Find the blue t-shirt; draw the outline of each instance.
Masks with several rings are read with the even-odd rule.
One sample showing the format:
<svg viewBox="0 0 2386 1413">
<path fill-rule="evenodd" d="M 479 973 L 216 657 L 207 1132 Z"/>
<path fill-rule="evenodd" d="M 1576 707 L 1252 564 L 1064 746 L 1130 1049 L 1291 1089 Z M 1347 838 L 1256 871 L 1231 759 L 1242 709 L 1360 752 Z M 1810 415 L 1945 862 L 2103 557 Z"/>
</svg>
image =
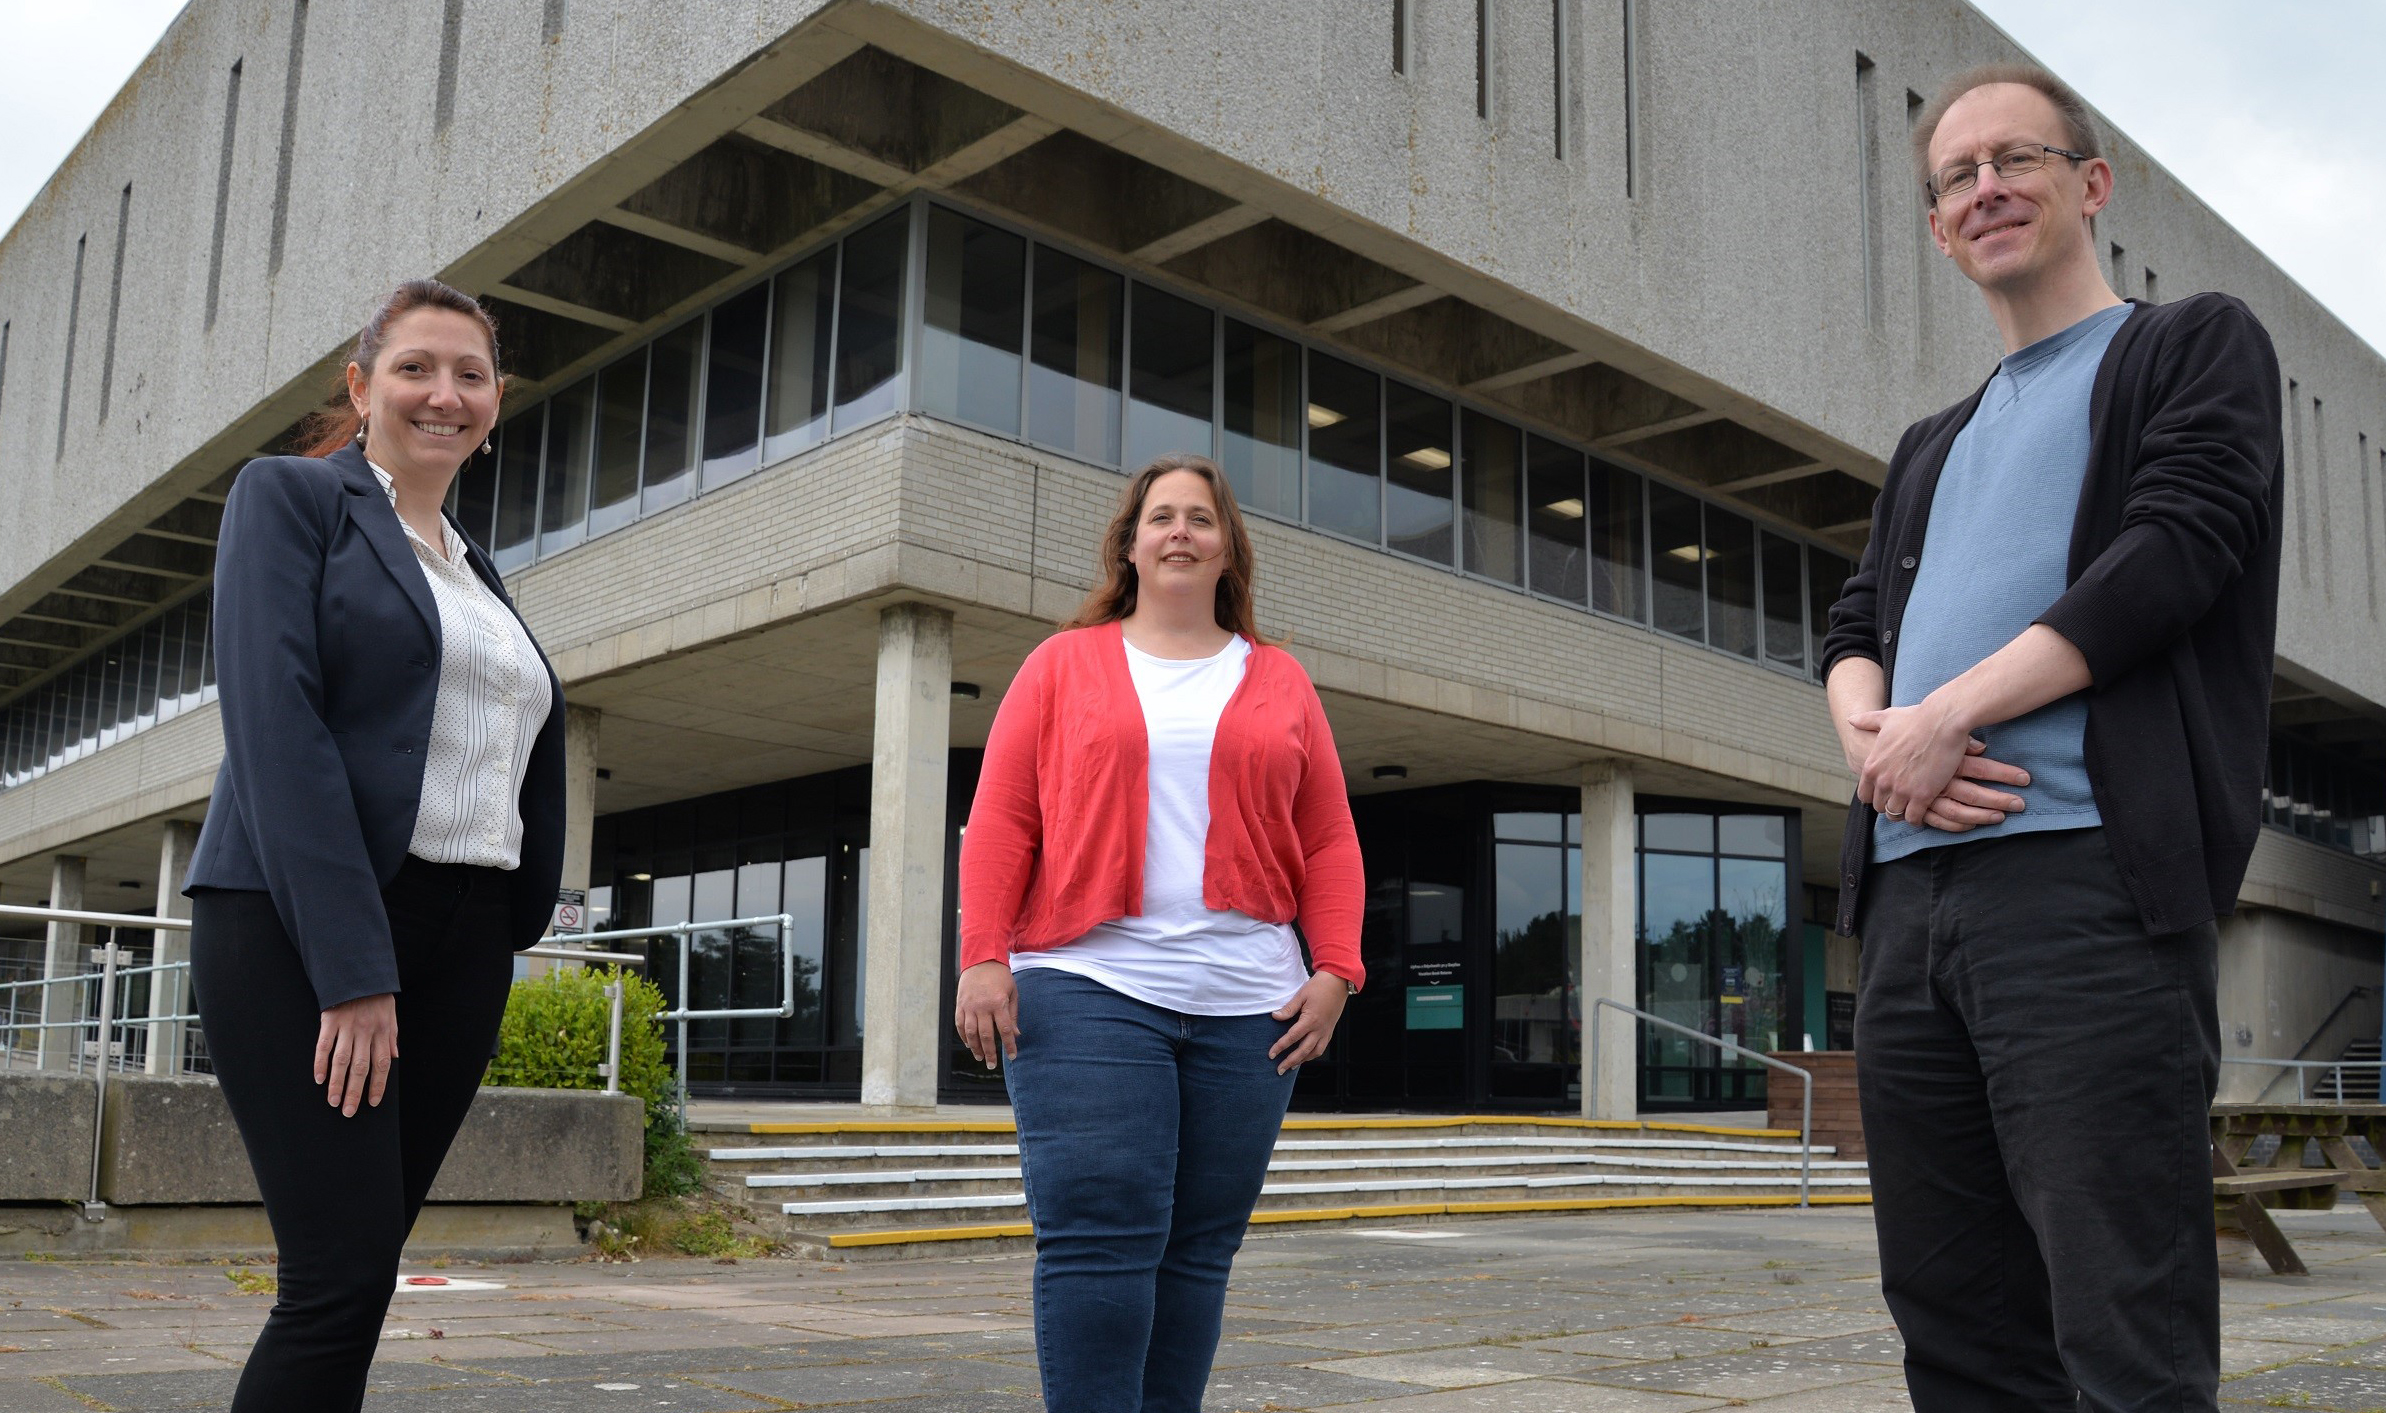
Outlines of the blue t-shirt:
<svg viewBox="0 0 2386 1413">
<path fill-rule="evenodd" d="M 2094 381 L 2109 342 L 2134 306 L 2123 304 L 2100 311 L 2005 358 L 1951 448 L 1934 494 L 1924 545 L 1902 621 L 1890 704 L 1909 707 L 2010 643 L 2067 590 L 2070 545 L 2090 449 L 2089 409 Z M 2027 832 L 2100 826 L 2084 759 L 2086 699 L 2075 694 L 1976 733 L 1992 758 L 2028 769 L 2032 784 L 2016 789 L 2028 808 L 1998 824 L 1956 834 L 1882 817 L 1875 822 L 1874 859 L 1883 863 L 1927 848 Z"/>
</svg>

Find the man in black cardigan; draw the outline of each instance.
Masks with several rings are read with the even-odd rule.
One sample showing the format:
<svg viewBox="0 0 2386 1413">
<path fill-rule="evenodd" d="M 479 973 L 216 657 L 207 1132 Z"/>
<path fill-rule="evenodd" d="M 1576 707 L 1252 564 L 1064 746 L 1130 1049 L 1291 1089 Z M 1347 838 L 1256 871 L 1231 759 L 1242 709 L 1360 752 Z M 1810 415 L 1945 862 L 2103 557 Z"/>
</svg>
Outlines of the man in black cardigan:
<svg viewBox="0 0 2386 1413">
<path fill-rule="evenodd" d="M 1842 855 L 1838 929 L 1864 938 L 1855 1041 L 1886 1298 L 1907 1344 L 1907 1386 L 1920 1413 L 1985 1409 L 2212 1409 L 2217 1402 L 2219 1331 L 2207 1116 L 2217 1077 L 2216 917 L 2231 910 L 2258 830 L 2280 555 L 2281 411 L 2278 368 L 2266 333 L 2240 301 L 2212 293 L 2157 307 L 2121 301 L 2105 283 L 2091 228 L 2114 183 L 2085 104 L 2044 71 L 2011 65 L 1959 77 L 1921 116 L 1914 140 L 1936 244 L 1981 290 L 2009 355 L 1980 392 L 1908 429 L 1894 454 L 1862 563 L 1833 609 L 1824 654 L 1832 716 L 1859 784 Z"/>
</svg>

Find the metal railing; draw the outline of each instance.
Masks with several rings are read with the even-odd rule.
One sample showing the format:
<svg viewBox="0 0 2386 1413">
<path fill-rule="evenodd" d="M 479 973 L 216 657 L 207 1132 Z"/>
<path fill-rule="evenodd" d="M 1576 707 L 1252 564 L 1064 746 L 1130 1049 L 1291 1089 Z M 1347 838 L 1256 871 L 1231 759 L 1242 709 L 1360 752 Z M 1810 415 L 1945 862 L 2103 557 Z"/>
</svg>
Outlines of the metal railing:
<svg viewBox="0 0 2386 1413">
<path fill-rule="evenodd" d="M 2278 1059 L 2261 1057 L 2222 1057 L 2221 1064 L 2274 1067 L 2293 1071 L 2296 1081 L 2296 1103 L 2311 1103 L 2309 1076 L 2312 1071 L 2330 1071 L 2326 1087 L 2333 1092 L 2333 1102 L 2343 1102 L 2343 1072 L 2349 1070 L 2380 1073 L 2382 1087 L 2386 1083 L 2386 1060 L 2372 1061 Z M 2261 1093 L 2267 1094 L 2269 1087 L 2267 1083 Z M 2270 1081 L 2275 1084 L 2283 1075 Z"/>
<path fill-rule="evenodd" d="M 1804 1086 L 1801 1108 L 1799 1202 L 1801 1208 L 1810 1207 L 1811 1193 L 1813 1073 L 1610 998 L 1595 998 L 1591 1014 L 1591 1061 L 1589 1079 L 1593 1118 L 1599 1118 L 1599 1077 L 1604 1055 L 1601 1045 L 1602 1011 L 1612 1009 L 1721 1050 L 1799 1077 Z"/>
</svg>

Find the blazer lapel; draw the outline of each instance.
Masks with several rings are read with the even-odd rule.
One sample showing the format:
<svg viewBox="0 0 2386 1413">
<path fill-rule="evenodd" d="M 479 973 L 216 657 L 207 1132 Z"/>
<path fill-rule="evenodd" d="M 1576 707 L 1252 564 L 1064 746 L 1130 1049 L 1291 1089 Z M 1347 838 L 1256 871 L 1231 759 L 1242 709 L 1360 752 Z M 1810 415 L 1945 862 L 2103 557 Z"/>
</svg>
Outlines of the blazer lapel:
<svg viewBox="0 0 2386 1413">
<path fill-rule="evenodd" d="M 440 639 L 440 619 L 425 573 L 390 501 L 357 446 L 352 443 L 325 459 L 340 472 L 349 494 L 347 512 L 425 622 L 436 644 Z"/>
</svg>

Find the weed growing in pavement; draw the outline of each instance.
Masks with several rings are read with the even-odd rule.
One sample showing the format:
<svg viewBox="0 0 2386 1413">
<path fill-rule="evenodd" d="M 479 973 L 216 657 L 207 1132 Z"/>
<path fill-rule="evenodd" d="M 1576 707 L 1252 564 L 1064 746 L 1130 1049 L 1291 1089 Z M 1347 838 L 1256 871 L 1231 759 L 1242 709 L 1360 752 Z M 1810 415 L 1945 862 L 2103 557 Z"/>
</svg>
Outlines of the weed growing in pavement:
<svg viewBox="0 0 2386 1413">
<path fill-rule="evenodd" d="M 754 1227 L 749 1216 L 732 1207 L 707 1204 L 703 1200 L 652 1196 L 633 1203 L 582 1203 L 575 1207 L 595 1256 L 605 1261 L 633 1261 L 649 1256 L 689 1255 L 733 1259 L 774 1255 L 781 1246 Z"/>
<path fill-rule="evenodd" d="M 223 1271 L 227 1279 L 242 1294 L 259 1295 L 274 1295 L 278 1293 L 278 1278 L 274 1273 L 258 1269 L 245 1267 L 232 1267 Z"/>
</svg>

